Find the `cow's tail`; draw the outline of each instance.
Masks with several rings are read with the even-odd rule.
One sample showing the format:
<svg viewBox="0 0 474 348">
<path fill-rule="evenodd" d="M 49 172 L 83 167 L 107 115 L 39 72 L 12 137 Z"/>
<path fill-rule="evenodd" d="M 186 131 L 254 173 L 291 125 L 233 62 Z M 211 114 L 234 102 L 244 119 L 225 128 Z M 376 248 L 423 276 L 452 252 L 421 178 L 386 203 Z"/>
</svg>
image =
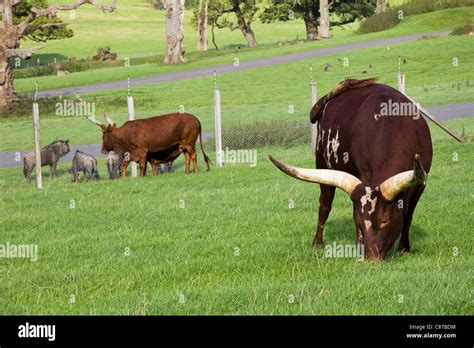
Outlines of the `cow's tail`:
<svg viewBox="0 0 474 348">
<path fill-rule="evenodd" d="M 200 127 L 199 133 L 199 137 L 201 149 L 202 153 L 203 153 L 204 159 L 207 165 L 207 169 L 209 172 L 210 168 L 210 163 L 211 163 L 209 158 L 204 151 L 203 147 L 202 136 L 202 128 Z"/>
</svg>

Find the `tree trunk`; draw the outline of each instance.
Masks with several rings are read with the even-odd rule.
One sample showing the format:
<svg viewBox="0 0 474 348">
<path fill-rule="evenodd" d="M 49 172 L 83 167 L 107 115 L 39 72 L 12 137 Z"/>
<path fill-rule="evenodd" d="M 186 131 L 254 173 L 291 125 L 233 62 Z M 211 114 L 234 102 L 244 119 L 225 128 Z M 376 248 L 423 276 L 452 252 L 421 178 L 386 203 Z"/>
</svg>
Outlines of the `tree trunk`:
<svg viewBox="0 0 474 348">
<path fill-rule="evenodd" d="M 207 39 L 208 17 L 208 10 L 209 0 L 199 0 L 198 11 L 198 44 L 197 51 L 207 51 L 208 47 L 207 46 Z M 203 1 L 205 1 L 204 8 L 203 7 Z"/>
<path fill-rule="evenodd" d="M 247 42 L 249 47 L 253 48 L 257 47 L 257 44 L 254 33 L 251 27 L 250 21 L 246 22 L 243 14 L 238 5 L 234 7 L 234 13 L 236 14 L 238 25 Z"/>
<path fill-rule="evenodd" d="M 184 21 L 184 6 L 185 0 L 164 0 L 164 5 L 166 20 L 166 48 L 164 64 L 185 63 L 184 56 L 185 51 L 183 23 Z"/>
<path fill-rule="evenodd" d="M 329 5 L 328 0 L 320 0 L 320 38 L 329 38 L 330 19 L 329 16 Z"/>
<path fill-rule="evenodd" d="M 377 4 L 375 12 L 378 14 L 383 13 L 385 13 L 387 8 L 387 0 L 377 0 Z"/>
<path fill-rule="evenodd" d="M 212 22 L 211 28 L 212 38 L 212 42 L 216 50 L 220 50 L 219 49 L 215 40 L 215 31 L 214 33 L 215 26 L 215 22 Z"/>
<path fill-rule="evenodd" d="M 13 75 L 12 70 L 4 53 L 2 53 L 0 47 L 0 113 L 4 109 L 11 104 L 19 101 L 18 97 L 17 97 L 13 82 Z"/>
<path fill-rule="evenodd" d="M 314 1 L 312 0 L 308 0 L 306 3 L 306 9 L 304 17 L 305 24 L 306 28 L 307 40 L 316 40 L 318 36 L 317 16 L 315 15 L 313 11 Z"/>
</svg>

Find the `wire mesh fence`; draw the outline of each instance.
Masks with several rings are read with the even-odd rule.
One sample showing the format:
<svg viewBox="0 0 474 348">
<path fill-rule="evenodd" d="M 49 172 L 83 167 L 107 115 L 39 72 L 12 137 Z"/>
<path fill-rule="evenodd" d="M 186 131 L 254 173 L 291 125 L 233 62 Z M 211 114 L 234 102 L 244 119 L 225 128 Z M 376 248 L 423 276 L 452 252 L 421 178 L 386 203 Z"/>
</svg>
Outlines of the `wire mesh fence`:
<svg viewBox="0 0 474 348">
<path fill-rule="evenodd" d="M 256 152 L 267 148 L 278 147 L 280 151 L 288 150 L 288 154 L 294 154 L 294 148 L 311 156 L 311 128 L 309 117 L 312 101 L 309 75 L 299 77 L 297 85 L 289 83 L 283 90 L 289 92 L 278 95 L 272 94 L 272 85 L 260 80 L 237 91 L 229 79 L 219 82 L 221 101 L 222 156 L 224 164 L 247 162 L 251 165 Z M 99 95 L 66 96 L 40 100 L 39 114 L 40 122 L 40 146 L 45 150 L 61 140 L 68 142 L 69 150 L 59 156 L 59 168 L 51 167 L 51 174 L 73 176 L 73 160 L 77 150 L 96 159 L 100 178 L 110 178 L 105 156 L 101 152 L 101 130 L 87 120 L 85 116 L 92 116 L 102 120 L 102 113 L 108 112 L 118 126 L 129 120 L 129 111 L 127 107 L 127 90 Z M 433 115 L 442 120 L 474 117 L 474 82 L 469 76 L 448 82 L 428 81 L 423 85 L 411 86 L 410 81 L 412 76 L 406 75 L 406 93 L 430 111 Z M 181 90 L 182 102 L 173 102 L 165 107 L 153 108 L 157 99 L 165 100 L 166 96 L 147 93 L 146 86 L 136 90 L 132 89 L 131 94 L 134 98 L 134 117 L 138 119 L 174 112 L 184 112 L 196 115 L 201 122 L 204 148 L 215 164 L 216 156 L 215 110 L 213 92 L 214 84 L 209 78 L 209 91 L 199 103 L 186 102 L 196 93 L 192 88 Z M 28 116 L 0 119 L 1 140 L 0 145 L 0 168 L 17 167 L 29 171 L 28 153 L 34 151 L 34 136 L 31 108 Z M 318 98 L 329 92 L 337 83 L 349 75 L 359 78 L 366 78 L 367 74 L 352 74 L 345 72 L 338 76 L 318 78 Z M 183 156 L 179 156 L 172 164 L 158 168 L 163 172 L 181 169 L 184 165 Z M 251 98 L 256 89 L 273 96 L 267 98 Z M 392 78 L 381 81 L 397 87 L 396 70 Z M 42 168 L 45 176 L 49 176 L 48 168 Z M 200 169 L 204 168 L 201 156 Z M 439 69 L 440 76 L 446 72 Z M 298 93 L 289 93 L 297 88 Z M 46 166 L 52 165 L 46 160 Z M 44 158 L 51 156 L 45 153 Z"/>
</svg>

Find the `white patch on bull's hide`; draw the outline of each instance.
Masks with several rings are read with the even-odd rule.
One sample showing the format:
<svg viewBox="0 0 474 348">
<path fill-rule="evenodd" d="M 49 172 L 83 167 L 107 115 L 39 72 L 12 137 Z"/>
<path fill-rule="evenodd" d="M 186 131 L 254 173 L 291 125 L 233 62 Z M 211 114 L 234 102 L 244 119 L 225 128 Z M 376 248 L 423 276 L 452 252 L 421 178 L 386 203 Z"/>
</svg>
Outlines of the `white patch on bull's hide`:
<svg viewBox="0 0 474 348">
<path fill-rule="evenodd" d="M 325 157 L 325 161 L 328 168 L 331 168 L 330 160 L 331 154 L 331 143 L 330 139 L 331 133 L 331 128 L 329 128 L 328 133 L 328 139 L 326 145 L 326 152 L 325 150 L 326 155 L 323 157 Z"/>
<path fill-rule="evenodd" d="M 336 131 L 336 135 L 331 140 L 331 129 L 329 129 L 327 137 L 326 149 L 325 154 L 325 158 L 326 164 L 328 168 L 331 168 L 331 163 L 330 165 L 331 157 L 335 157 L 334 158 L 335 163 L 338 163 L 338 156 L 337 152 L 340 145 L 340 143 L 338 139 L 339 135 L 338 134 L 338 130 Z"/>
<path fill-rule="evenodd" d="M 367 231 L 371 228 L 371 224 L 370 220 L 364 220 L 366 231 Z"/>
<path fill-rule="evenodd" d="M 362 196 L 360 200 L 361 204 L 361 211 L 364 212 L 364 208 L 369 202 L 371 205 L 371 207 L 369 211 L 368 210 L 369 215 L 373 213 L 375 210 L 375 206 L 377 201 L 377 197 L 376 197 L 372 199 L 371 196 L 372 190 L 368 187 L 366 187 L 366 194 L 363 196 Z"/>
<path fill-rule="evenodd" d="M 338 158 L 337 151 L 340 145 L 340 143 L 338 139 L 338 131 L 337 129 L 336 135 L 331 141 L 332 152 L 333 156 L 334 154 L 335 162 L 338 163 Z"/>
</svg>

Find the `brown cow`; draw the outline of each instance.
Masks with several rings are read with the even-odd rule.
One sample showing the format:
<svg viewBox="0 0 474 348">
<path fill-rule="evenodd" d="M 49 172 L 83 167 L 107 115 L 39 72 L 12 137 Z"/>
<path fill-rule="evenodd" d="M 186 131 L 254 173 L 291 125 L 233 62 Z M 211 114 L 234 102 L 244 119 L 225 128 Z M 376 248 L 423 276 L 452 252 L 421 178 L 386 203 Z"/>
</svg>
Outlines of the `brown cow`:
<svg viewBox="0 0 474 348">
<path fill-rule="evenodd" d="M 321 191 L 318 222 L 313 245 L 321 245 L 323 241 L 323 228 L 331 209 L 336 187 L 346 191 L 353 203 L 353 213 L 356 230 L 356 243 L 364 245 L 365 258 L 383 260 L 400 235 L 399 250 L 403 252 L 410 252 L 409 230 L 416 205 L 425 187 L 426 173 L 430 170 L 432 159 L 432 146 L 429 128 L 417 107 L 413 104 L 399 91 L 389 86 L 375 83 L 375 79 L 358 80 L 350 79 L 342 82 L 330 93 L 319 100 L 311 111 L 310 118 L 312 123 L 317 123 L 316 169 L 307 169 L 288 166 L 271 157 L 272 162 L 285 173 L 298 179 L 320 184 Z M 393 107 L 391 111 L 398 110 L 395 114 L 387 113 L 389 106 Z"/>
<path fill-rule="evenodd" d="M 194 173 L 197 173 L 197 155 L 195 146 L 198 136 L 201 144 L 201 149 L 209 171 L 209 159 L 203 149 L 202 143 L 201 126 L 200 122 L 194 115 L 187 113 L 173 113 L 149 118 L 130 121 L 125 122 L 121 127 L 117 127 L 114 121 L 110 118 L 106 116 L 108 123 L 107 125 L 91 117 L 87 118 L 92 122 L 98 125 L 102 128 L 103 136 L 102 153 L 106 154 L 111 151 L 117 152 L 125 155 L 122 165 L 122 177 L 126 177 L 126 170 L 130 161 L 134 161 L 139 163 L 141 176 L 145 176 L 147 159 L 150 153 L 155 153 L 168 150 L 175 147 L 185 153 L 185 173 L 189 175 L 190 169 L 190 162 L 193 161 L 193 167 Z"/>
<path fill-rule="evenodd" d="M 183 151 L 178 146 L 173 147 L 167 150 L 154 153 L 148 153 L 147 157 L 147 161 L 149 161 L 152 167 L 152 173 L 154 177 L 158 174 L 157 167 L 161 164 L 165 164 L 168 168 Z"/>
</svg>

